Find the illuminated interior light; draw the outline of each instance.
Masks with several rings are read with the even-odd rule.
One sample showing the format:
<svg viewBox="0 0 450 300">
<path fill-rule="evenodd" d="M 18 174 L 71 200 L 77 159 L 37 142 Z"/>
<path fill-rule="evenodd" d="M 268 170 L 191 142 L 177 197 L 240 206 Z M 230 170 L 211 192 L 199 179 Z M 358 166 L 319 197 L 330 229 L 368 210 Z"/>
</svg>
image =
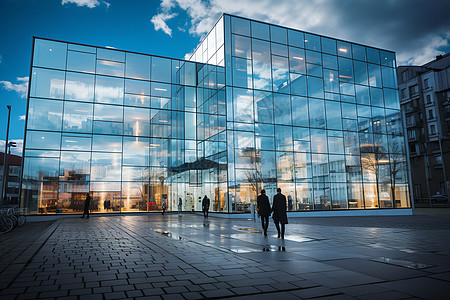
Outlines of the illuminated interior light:
<svg viewBox="0 0 450 300">
<path fill-rule="evenodd" d="M 352 77 L 350 76 L 343 75 L 339 75 L 340 78 L 347 78 L 352 79 Z"/>
<path fill-rule="evenodd" d="M 345 48 L 339 48 L 339 51 L 345 53 L 347 53 L 348 50 Z"/>
<path fill-rule="evenodd" d="M 167 91 L 167 89 L 158 88 L 154 88 L 154 90 L 161 91 Z"/>
<path fill-rule="evenodd" d="M 292 58 L 300 60 L 304 60 L 304 58 L 303 57 L 299 57 L 296 56 L 292 57 Z"/>
</svg>

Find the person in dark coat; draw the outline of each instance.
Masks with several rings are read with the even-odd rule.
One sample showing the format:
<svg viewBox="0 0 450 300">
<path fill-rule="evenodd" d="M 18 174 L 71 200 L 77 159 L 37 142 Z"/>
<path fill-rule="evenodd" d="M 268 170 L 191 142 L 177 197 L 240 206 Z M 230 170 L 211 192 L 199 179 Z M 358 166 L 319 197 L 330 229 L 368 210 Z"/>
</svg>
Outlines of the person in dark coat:
<svg viewBox="0 0 450 300">
<path fill-rule="evenodd" d="M 206 218 L 208 217 L 208 213 L 210 205 L 210 199 L 205 195 L 202 201 L 202 208 L 205 219 Z"/>
<path fill-rule="evenodd" d="M 86 195 L 86 197 L 84 207 L 84 209 L 83 214 L 81 218 L 85 218 L 84 217 L 86 214 L 88 219 L 89 217 L 89 210 L 91 198 L 88 192 Z"/>
<path fill-rule="evenodd" d="M 281 188 L 277 188 L 277 193 L 274 197 L 273 200 L 272 211 L 273 213 L 272 217 L 274 221 L 278 234 L 278 238 L 280 238 L 284 239 L 285 228 L 285 224 L 288 224 L 288 222 L 286 210 L 286 199 L 285 195 L 281 194 Z M 280 230 L 280 223 L 281 225 L 281 233 Z"/>
<path fill-rule="evenodd" d="M 263 188 L 260 195 L 257 198 L 257 205 L 258 213 L 261 218 L 261 222 L 263 230 L 264 230 L 264 236 L 267 236 L 267 231 L 269 223 L 269 217 L 271 213 L 271 209 L 268 196 L 267 196 L 265 191 Z"/>
</svg>

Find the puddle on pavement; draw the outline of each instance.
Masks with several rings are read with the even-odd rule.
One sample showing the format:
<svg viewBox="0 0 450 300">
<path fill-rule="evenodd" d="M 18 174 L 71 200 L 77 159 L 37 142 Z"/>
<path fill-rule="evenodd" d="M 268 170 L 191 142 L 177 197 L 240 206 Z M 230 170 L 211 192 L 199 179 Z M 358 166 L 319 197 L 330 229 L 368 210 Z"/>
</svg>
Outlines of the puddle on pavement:
<svg viewBox="0 0 450 300">
<path fill-rule="evenodd" d="M 262 230 L 253 228 L 239 227 L 234 227 L 233 225 L 233 229 L 244 231 L 246 231 L 254 233 L 262 234 L 263 232 Z"/>
<path fill-rule="evenodd" d="M 425 269 L 433 266 L 434 265 L 430 265 L 419 263 L 403 260 L 394 259 L 386 257 L 379 257 L 381 258 L 372 259 L 372 261 L 373 261 L 394 265 L 404 267 L 411 269 L 417 269 L 415 270 Z"/>
<path fill-rule="evenodd" d="M 180 236 L 176 234 L 166 230 L 156 229 L 152 229 L 153 231 L 170 238 L 177 240 L 181 240 L 184 239 Z"/>
</svg>

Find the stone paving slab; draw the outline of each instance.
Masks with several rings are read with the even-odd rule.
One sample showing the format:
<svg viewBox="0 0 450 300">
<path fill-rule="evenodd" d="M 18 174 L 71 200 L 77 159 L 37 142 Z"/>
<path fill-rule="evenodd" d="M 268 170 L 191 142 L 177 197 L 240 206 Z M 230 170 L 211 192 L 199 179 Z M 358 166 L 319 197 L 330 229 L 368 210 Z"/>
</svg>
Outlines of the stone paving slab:
<svg viewBox="0 0 450 300">
<path fill-rule="evenodd" d="M 254 299 L 273 299 L 279 297 L 286 299 L 402 299 L 406 298 L 441 299 L 448 296 L 450 289 L 450 216 L 357 217 L 290 219 L 285 240 L 278 239 L 273 224 L 270 224 L 268 238 L 260 234 L 260 225 L 252 220 L 209 218 L 189 214 L 168 215 L 94 216 L 89 219 L 67 218 L 52 222 L 37 222 L 25 224 L 22 231 L 0 236 L 0 299 L 201 299 L 205 298 Z M 20 250 L 11 252 L 13 246 Z"/>
</svg>

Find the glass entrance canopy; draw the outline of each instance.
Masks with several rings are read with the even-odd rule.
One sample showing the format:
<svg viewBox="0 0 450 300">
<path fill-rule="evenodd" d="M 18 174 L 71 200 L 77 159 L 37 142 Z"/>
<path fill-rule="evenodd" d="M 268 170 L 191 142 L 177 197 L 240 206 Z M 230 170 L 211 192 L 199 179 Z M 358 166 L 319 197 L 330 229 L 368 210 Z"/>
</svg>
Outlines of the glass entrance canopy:
<svg viewBox="0 0 450 300">
<path fill-rule="evenodd" d="M 177 211 L 179 202 L 183 211 L 201 211 L 201 198 L 206 194 L 211 200 L 211 211 L 227 213 L 247 212 L 263 187 L 271 200 L 278 186 L 287 197 L 289 211 L 378 209 L 410 207 L 405 149 L 395 71 L 395 53 L 388 51 L 224 14 L 192 55 L 190 61 L 38 38 L 34 39 L 33 54 L 26 124 L 21 204 L 31 214 L 79 213 L 83 209 L 86 193 L 92 194 L 92 211 L 102 213 L 161 211 L 161 202 L 166 202 L 169 211 Z"/>
</svg>

